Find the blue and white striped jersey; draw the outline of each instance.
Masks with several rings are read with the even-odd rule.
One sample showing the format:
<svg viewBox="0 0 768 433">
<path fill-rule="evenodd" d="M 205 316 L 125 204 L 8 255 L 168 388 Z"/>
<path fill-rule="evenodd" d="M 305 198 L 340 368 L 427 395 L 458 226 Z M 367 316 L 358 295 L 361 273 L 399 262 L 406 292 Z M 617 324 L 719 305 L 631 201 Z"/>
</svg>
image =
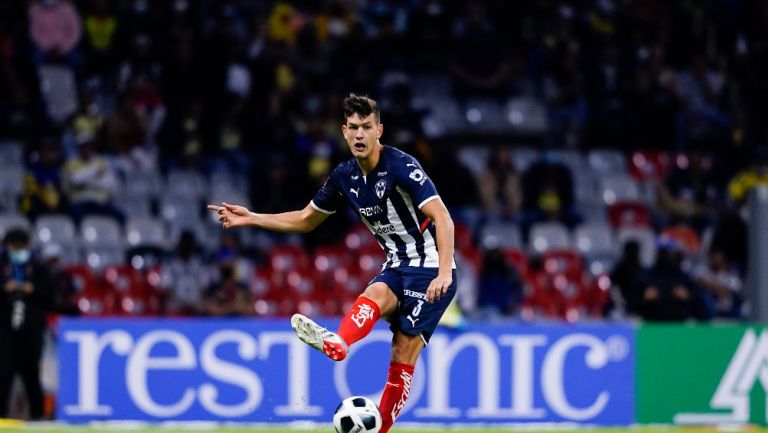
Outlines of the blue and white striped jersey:
<svg viewBox="0 0 768 433">
<path fill-rule="evenodd" d="M 379 162 L 369 176 L 364 176 L 354 158 L 340 164 L 332 171 L 327 181 L 311 201 L 311 205 L 320 212 L 331 214 L 336 212 L 344 199 L 352 206 L 386 252 L 387 258 L 384 268 L 404 266 L 435 268 L 439 267 L 435 226 L 420 210 L 423 205 L 439 197 L 435 187 L 415 158 L 395 148 L 384 146 Z"/>
</svg>

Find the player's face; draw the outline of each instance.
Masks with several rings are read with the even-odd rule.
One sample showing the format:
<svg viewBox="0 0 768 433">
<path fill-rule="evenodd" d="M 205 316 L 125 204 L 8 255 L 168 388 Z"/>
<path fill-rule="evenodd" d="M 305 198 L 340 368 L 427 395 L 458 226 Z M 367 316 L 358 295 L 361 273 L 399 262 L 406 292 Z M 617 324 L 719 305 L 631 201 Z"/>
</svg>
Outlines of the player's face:
<svg viewBox="0 0 768 433">
<path fill-rule="evenodd" d="M 368 158 L 373 152 L 383 131 L 383 125 L 377 122 L 374 113 L 362 118 L 359 114 L 354 114 L 346 119 L 346 123 L 342 127 L 342 132 L 354 157 L 360 159 Z"/>
</svg>

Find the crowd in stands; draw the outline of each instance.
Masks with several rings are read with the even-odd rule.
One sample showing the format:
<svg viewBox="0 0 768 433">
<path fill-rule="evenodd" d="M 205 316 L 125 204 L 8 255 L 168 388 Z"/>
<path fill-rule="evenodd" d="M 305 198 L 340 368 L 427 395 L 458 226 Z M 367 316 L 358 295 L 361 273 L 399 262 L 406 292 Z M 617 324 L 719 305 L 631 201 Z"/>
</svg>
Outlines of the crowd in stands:
<svg viewBox="0 0 768 433">
<path fill-rule="evenodd" d="M 403 148 L 421 161 L 454 216 L 460 285 L 457 305 L 468 317 L 583 320 L 632 317 L 660 321 L 744 319 L 748 308 L 742 287 L 747 271 L 745 204 L 754 185 L 768 184 L 768 123 L 764 122 L 768 97 L 768 3 L 743 1 L 664 2 L 647 0 L 517 1 L 378 0 L 266 1 L 222 0 L 33 0 L 0 3 L 0 235 L 17 225 L 30 231 L 38 255 L 55 271 L 57 308 L 64 314 L 285 315 L 297 310 L 309 314 L 340 315 L 377 270 L 384 255 L 365 228 L 353 225 L 354 214 L 337 215 L 306 237 L 275 235 L 255 230 L 223 231 L 205 211 L 204 203 L 237 202 L 264 213 L 303 208 L 334 166 L 349 155 L 340 132 L 340 100 L 352 91 L 381 101 L 384 144 Z"/>
</svg>

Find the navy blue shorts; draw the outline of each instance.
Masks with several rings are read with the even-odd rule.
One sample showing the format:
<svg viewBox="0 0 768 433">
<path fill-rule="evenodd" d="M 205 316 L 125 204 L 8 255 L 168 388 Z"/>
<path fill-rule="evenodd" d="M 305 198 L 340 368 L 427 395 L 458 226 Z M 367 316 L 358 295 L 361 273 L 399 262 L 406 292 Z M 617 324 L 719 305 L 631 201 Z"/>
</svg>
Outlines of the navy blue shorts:
<svg viewBox="0 0 768 433">
<path fill-rule="evenodd" d="M 438 276 L 438 268 L 402 267 L 384 269 L 381 273 L 372 279 L 369 285 L 379 282 L 385 283 L 397 297 L 399 302 L 398 308 L 388 320 L 391 324 L 390 328 L 393 332 L 400 331 L 409 335 L 420 335 L 427 344 L 439 321 L 456 293 L 457 276 L 455 268 L 452 272 L 452 282 L 445 295 L 435 302 L 431 303 L 426 301 L 426 291 L 432 280 Z"/>
</svg>

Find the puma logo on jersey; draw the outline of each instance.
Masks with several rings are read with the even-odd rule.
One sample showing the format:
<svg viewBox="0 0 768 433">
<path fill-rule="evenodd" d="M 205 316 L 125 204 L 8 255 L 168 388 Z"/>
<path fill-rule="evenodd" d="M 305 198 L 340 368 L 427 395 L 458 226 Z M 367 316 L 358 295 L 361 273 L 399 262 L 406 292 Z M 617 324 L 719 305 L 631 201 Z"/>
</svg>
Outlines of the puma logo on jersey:
<svg viewBox="0 0 768 433">
<path fill-rule="evenodd" d="M 356 197 L 360 198 L 359 197 L 358 193 L 359 189 L 360 188 L 356 189 L 350 188 L 350 192 L 354 193 Z"/>
<path fill-rule="evenodd" d="M 411 322 L 413 327 L 415 327 L 415 323 L 420 319 L 418 318 L 413 319 L 409 314 L 406 318 Z"/>
</svg>

